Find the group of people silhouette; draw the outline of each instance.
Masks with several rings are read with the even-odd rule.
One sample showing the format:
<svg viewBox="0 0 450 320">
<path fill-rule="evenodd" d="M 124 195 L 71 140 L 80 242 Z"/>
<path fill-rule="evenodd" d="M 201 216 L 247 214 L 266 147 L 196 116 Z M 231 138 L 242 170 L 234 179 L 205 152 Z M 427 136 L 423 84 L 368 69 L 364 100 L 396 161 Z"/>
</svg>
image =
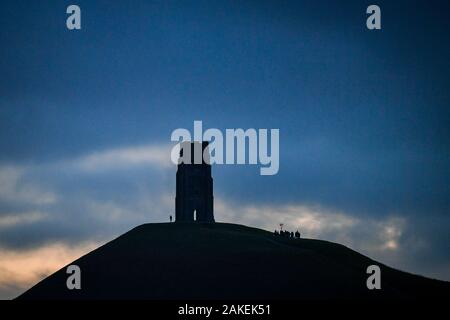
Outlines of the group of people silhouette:
<svg viewBox="0 0 450 320">
<path fill-rule="evenodd" d="M 300 232 L 298 230 L 294 233 L 289 231 L 280 229 L 280 231 L 276 230 L 274 231 L 274 235 L 278 236 L 282 236 L 286 237 L 299 239 L 301 236 Z"/>
</svg>

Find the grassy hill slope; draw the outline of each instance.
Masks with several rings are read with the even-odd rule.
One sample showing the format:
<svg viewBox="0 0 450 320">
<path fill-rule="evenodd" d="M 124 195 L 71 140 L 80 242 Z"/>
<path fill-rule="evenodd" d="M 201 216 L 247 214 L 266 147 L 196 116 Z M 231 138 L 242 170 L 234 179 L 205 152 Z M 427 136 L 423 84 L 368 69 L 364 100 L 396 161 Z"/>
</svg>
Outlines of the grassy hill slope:
<svg viewBox="0 0 450 320">
<path fill-rule="evenodd" d="M 450 294 L 450 283 L 433 280 L 399 271 L 380 264 L 344 246 L 326 241 L 306 239 L 293 239 L 276 236 L 269 232 L 240 225 L 218 223 L 204 224 L 165 223 L 141 225 L 73 262 L 82 269 L 82 290 L 68 290 L 66 286 L 66 267 L 60 270 L 39 283 L 19 297 L 19 299 L 206 299 L 304 299 L 354 298 L 358 299 L 442 297 Z M 366 267 L 374 263 L 381 267 L 381 290 L 368 290 L 366 286 Z"/>
</svg>

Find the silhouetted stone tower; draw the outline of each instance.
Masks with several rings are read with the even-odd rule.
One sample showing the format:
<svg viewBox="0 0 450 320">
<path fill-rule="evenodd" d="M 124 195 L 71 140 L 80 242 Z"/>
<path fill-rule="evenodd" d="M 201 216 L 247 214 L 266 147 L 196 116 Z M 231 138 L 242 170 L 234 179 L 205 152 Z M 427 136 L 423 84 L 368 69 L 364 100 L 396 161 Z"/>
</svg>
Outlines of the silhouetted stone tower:
<svg viewBox="0 0 450 320">
<path fill-rule="evenodd" d="M 185 160 L 190 158 L 190 163 L 182 163 L 178 164 L 176 176 L 176 222 L 214 222 L 213 205 L 213 180 L 211 174 L 211 166 L 209 162 L 208 142 L 182 142 L 181 147 L 180 156 Z M 201 156 L 206 149 L 205 155 L 206 159 Z M 194 160 L 198 160 L 196 164 Z"/>
</svg>

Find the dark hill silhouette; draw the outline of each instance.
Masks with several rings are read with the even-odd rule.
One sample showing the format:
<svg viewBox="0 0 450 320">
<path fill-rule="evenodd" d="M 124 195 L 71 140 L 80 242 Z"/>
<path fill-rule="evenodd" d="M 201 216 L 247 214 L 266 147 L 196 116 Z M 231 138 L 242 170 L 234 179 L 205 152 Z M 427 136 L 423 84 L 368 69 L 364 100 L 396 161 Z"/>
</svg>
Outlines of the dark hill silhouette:
<svg viewBox="0 0 450 320">
<path fill-rule="evenodd" d="M 450 283 L 426 278 L 399 271 L 380 264 L 342 245 L 320 240 L 284 238 L 263 230 L 232 224 L 167 223 L 142 225 L 73 262 L 82 269 L 82 290 L 70 290 L 66 289 L 66 268 L 61 269 L 21 295 L 19 299 L 179 299 L 268 299 L 389 298 L 423 298 L 444 297 L 450 293 Z M 381 267 L 381 290 L 367 290 L 366 285 L 366 267 L 374 263 Z"/>
</svg>

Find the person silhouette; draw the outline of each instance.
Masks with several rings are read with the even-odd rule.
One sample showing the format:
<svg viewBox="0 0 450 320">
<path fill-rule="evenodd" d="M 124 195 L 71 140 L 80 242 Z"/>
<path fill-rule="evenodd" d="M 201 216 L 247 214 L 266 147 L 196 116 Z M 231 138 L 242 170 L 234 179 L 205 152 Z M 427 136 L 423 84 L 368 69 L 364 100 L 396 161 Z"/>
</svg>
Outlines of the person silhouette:
<svg viewBox="0 0 450 320">
<path fill-rule="evenodd" d="M 170 215 L 170 222 L 172 222 L 172 215 Z"/>
</svg>

